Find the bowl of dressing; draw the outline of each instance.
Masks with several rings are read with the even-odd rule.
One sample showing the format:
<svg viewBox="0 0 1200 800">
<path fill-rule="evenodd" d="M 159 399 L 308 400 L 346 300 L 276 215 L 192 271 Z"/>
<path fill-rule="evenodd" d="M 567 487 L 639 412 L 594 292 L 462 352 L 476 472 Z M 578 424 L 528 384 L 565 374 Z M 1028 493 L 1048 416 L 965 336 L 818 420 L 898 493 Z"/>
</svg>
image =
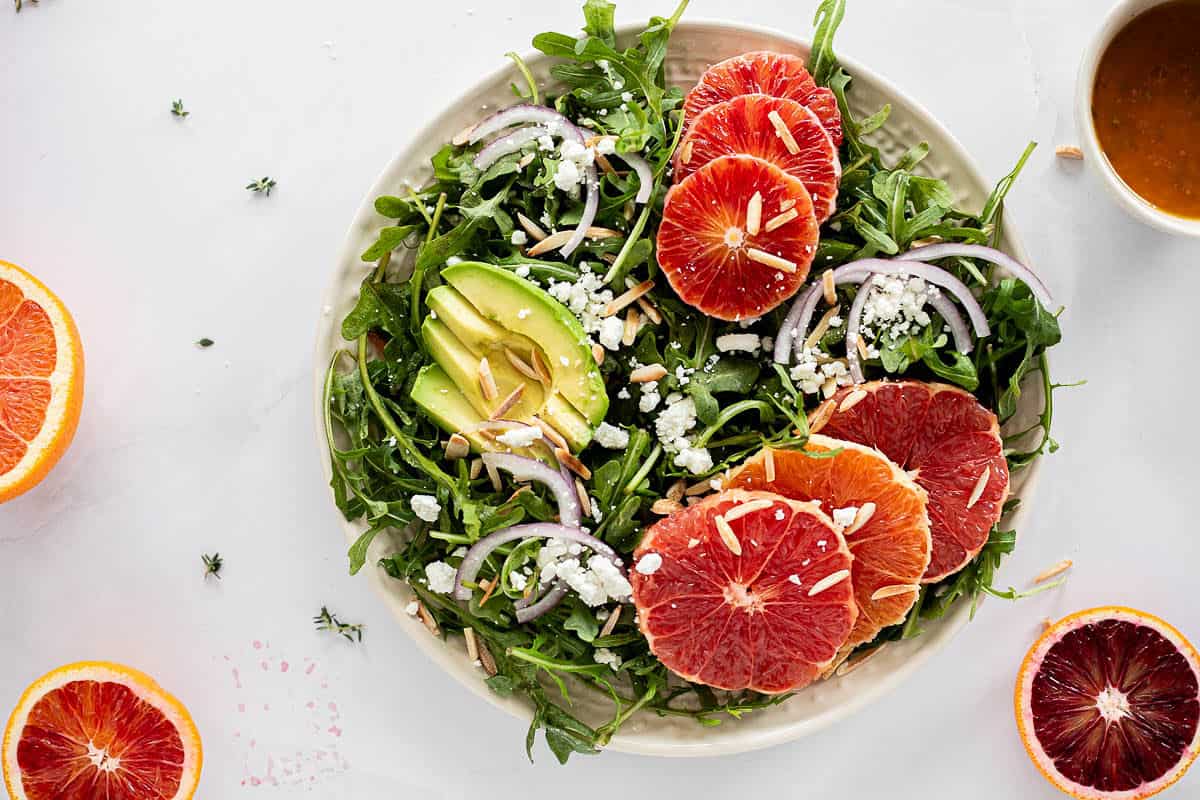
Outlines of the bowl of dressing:
<svg viewBox="0 0 1200 800">
<path fill-rule="evenodd" d="M 1084 57 L 1078 78 L 1076 118 L 1084 156 L 1123 207 L 1137 218 L 1157 228 L 1173 233 L 1200 237 L 1200 0 L 1122 0 L 1108 15 Z"/>
</svg>

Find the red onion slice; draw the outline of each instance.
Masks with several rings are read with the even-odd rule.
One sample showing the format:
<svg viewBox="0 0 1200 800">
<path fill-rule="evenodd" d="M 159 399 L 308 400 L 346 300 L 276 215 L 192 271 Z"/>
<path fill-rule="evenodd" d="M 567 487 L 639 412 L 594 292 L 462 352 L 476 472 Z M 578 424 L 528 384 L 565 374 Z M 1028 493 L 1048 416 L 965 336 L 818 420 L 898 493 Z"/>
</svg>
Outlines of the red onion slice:
<svg viewBox="0 0 1200 800">
<path fill-rule="evenodd" d="M 541 616 L 554 608 L 565 598 L 569 591 L 569 586 L 559 581 L 553 587 L 534 602 L 530 602 L 523 598 L 514 604 L 517 608 L 515 617 L 519 623 L 528 622 Z M 527 601 L 522 605 L 523 600 Z"/>
<path fill-rule="evenodd" d="M 599 183 L 595 166 L 589 164 L 585 169 L 585 204 L 579 224 L 570 238 L 559 251 L 563 257 L 569 256 L 584 240 L 587 231 L 594 221 L 598 210 L 599 202 Z"/>
<path fill-rule="evenodd" d="M 929 297 L 928 302 L 944 320 L 950 329 L 954 339 L 956 349 L 963 354 L 969 353 L 974 348 L 967 323 L 952 301 L 940 293 Z"/>
<path fill-rule="evenodd" d="M 460 565 L 455 579 L 454 598 L 461 600 L 470 600 L 473 591 L 464 584 L 474 582 L 486 558 L 498 547 L 512 541 L 536 538 L 556 538 L 574 542 L 610 559 L 619 567 L 624 567 L 620 557 L 608 544 L 576 527 L 555 523 L 538 522 L 518 525 L 496 531 L 475 543 L 468 551 Z"/>
<path fill-rule="evenodd" d="M 854 276 L 869 273 L 888 275 L 903 274 L 914 277 L 918 277 L 951 293 L 965 307 L 977 337 L 983 338 L 990 334 L 990 328 L 984 311 L 967 286 L 945 269 L 918 261 L 902 260 L 863 259 L 837 268 L 835 276 L 850 279 Z"/>
<path fill-rule="evenodd" d="M 582 520 L 582 510 L 579 498 L 572 483 L 559 471 L 538 460 L 508 453 L 485 453 L 482 457 L 485 466 L 507 471 L 518 481 L 536 481 L 545 485 L 554 496 L 558 506 L 561 524 L 578 528 Z"/>
<path fill-rule="evenodd" d="M 639 180 L 639 189 L 634 199 L 635 204 L 644 204 L 648 202 L 652 192 L 654 180 L 653 171 L 649 163 L 639 155 L 618 153 L 614 154 L 631 167 L 637 175 Z"/>
<path fill-rule="evenodd" d="M 860 335 L 860 326 L 862 314 L 866 301 L 875 285 L 878 275 L 870 275 L 860 288 L 851 306 L 847 320 L 847 328 L 845 340 L 846 347 L 848 368 L 854 383 L 863 383 L 865 379 L 863 374 L 857 345 Z"/>
<path fill-rule="evenodd" d="M 504 156 L 518 151 L 527 144 L 543 136 L 554 136 L 549 127 L 537 125 L 523 127 L 496 139 L 480 150 L 473 160 L 474 166 L 480 170 L 485 170 Z"/>
<path fill-rule="evenodd" d="M 502 110 L 486 118 L 473 128 L 467 141 L 473 144 L 496 132 L 515 125 L 532 123 L 546 126 L 555 135 L 574 140 L 582 144 L 584 140 L 581 132 L 568 118 L 547 107 L 529 104 L 519 104 Z"/>
<path fill-rule="evenodd" d="M 1056 308 L 1053 298 L 1047 286 L 1037 274 L 1008 255 L 994 248 L 978 245 L 954 243 L 941 243 L 916 248 L 896 257 L 896 260 L 916 260 L 926 262 L 951 257 L 959 257 L 974 258 L 995 264 L 1028 286 L 1031 291 L 1047 311 Z"/>
</svg>

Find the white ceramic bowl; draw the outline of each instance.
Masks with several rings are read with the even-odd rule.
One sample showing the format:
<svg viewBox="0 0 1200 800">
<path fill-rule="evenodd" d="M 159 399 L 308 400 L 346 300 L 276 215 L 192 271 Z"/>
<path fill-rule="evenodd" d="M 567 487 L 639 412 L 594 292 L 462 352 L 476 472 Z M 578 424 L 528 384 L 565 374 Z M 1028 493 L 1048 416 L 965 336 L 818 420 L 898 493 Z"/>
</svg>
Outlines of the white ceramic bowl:
<svg viewBox="0 0 1200 800">
<path fill-rule="evenodd" d="M 846 716 L 893 688 L 942 648 L 967 621 L 968 607 L 961 603 L 942 620 L 928 625 L 923 637 L 893 645 L 849 675 L 814 685 L 782 704 L 715 727 L 702 727 L 689 718 L 662 718 L 649 713 L 632 718 L 609 745 L 619 751 L 664 756 L 702 756 L 734 753 L 767 747 L 808 735 Z M 451 104 L 398 154 L 368 193 L 354 219 L 333 274 L 320 323 L 314 373 L 314 386 L 320 457 L 329 478 L 329 456 L 322 428 L 322 389 L 325 370 L 335 349 L 346 347 L 339 333 L 340 320 L 355 303 L 360 283 L 368 269 L 357 257 L 375 238 L 378 228 L 391 223 L 374 213 L 372 201 L 378 194 L 398 194 L 406 178 L 419 182 L 430 176 L 429 157 L 456 133 L 492 109 L 514 102 L 508 86 L 514 75 L 507 67 L 484 79 Z M 873 140 L 892 161 L 916 141 L 929 141 L 932 151 L 922 166 L 928 173 L 947 180 L 962 207 L 979 209 L 994 182 L 984 177 L 952 135 L 912 99 L 867 68 L 843 58 L 844 65 L 855 78 L 851 101 L 859 117 L 891 102 L 893 115 L 883 134 Z M 765 49 L 808 55 L 809 44 L 783 33 L 731 23 L 686 21 L 673 34 L 667 68 L 671 82 L 690 87 L 710 63 L 747 51 Z M 403 612 L 412 596 L 406 584 L 389 578 L 380 568 L 363 569 L 404 630 L 425 653 L 472 692 L 522 719 L 530 719 L 530 709 L 520 698 L 501 698 L 490 691 L 468 658 L 461 637 L 444 642 L 429 635 L 420 622 Z M 598 723 L 607 721 L 612 706 L 594 693 L 584 689 L 574 693 L 572 711 Z M 1011 525 L 1022 528 L 1037 467 L 1036 463 L 1014 477 L 1013 494 L 1024 499 Z M 1014 423 L 1014 429 L 1024 429 L 1041 409 L 1041 391 L 1035 381 L 1022 396 L 1023 412 Z M 1006 225 L 1004 247 L 1018 259 L 1028 260 L 1010 225 Z M 550 61 L 538 54 L 527 58 L 539 81 L 547 80 Z M 367 564 L 373 564 L 395 543 L 380 535 L 372 546 Z M 363 528 L 347 523 L 344 534 L 348 543 L 355 540 Z"/>
<path fill-rule="evenodd" d="M 1093 122 L 1092 111 L 1093 88 L 1099 64 L 1112 39 L 1135 17 L 1164 3 L 1168 0 L 1121 0 L 1107 15 L 1085 53 L 1078 73 L 1076 89 L 1076 125 L 1086 163 L 1097 172 L 1105 186 L 1122 207 L 1138 220 L 1165 232 L 1196 237 L 1200 237 L 1200 221 L 1173 215 L 1161 210 L 1137 194 L 1119 175 L 1101 149 Z"/>
</svg>

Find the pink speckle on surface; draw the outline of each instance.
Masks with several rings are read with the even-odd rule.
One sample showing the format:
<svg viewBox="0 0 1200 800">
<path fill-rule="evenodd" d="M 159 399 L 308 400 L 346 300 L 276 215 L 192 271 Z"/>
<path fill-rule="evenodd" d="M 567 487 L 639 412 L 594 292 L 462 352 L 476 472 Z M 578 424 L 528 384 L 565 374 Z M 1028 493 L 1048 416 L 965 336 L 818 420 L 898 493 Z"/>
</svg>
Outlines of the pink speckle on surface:
<svg viewBox="0 0 1200 800">
<path fill-rule="evenodd" d="M 289 663 L 286 660 L 281 662 L 280 667 L 280 671 L 285 673 L 289 671 L 290 667 Z"/>
<path fill-rule="evenodd" d="M 235 667 L 232 670 L 232 676 L 234 680 L 236 689 L 241 689 L 242 687 L 239 670 Z"/>
<path fill-rule="evenodd" d="M 335 725 L 331 725 L 327 730 L 328 732 L 336 738 L 340 738 L 342 734 L 342 729 Z"/>
<path fill-rule="evenodd" d="M 263 671 L 269 671 L 270 666 L 268 660 L 264 660 L 260 662 L 260 666 Z"/>
<path fill-rule="evenodd" d="M 316 708 L 316 704 L 315 701 L 310 701 L 304 706 L 308 709 L 312 710 Z"/>
<path fill-rule="evenodd" d="M 330 701 L 327 706 L 328 710 L 335 713 L 338 711 L 338 705 L 334 702 Z"/>
<path fill-rule="evenodd" d="M 246 709 L 246 707 L 244 703 L 239 703 L 237 707 L 239 712 L 241 713 L 245 713 Z"/>
<path fill-rule="evenodd" d="M 253 646 L 255 650 L 259 650 L 262 649 L 263 645 L 261 641 L 257 640 L 253 641 Z"/>
<path fill-rule="evenodd" d="M 305 670 L 305 675 L 311 675 L 316 668 L 316 662 L 309 664 Z"/>
</svg>

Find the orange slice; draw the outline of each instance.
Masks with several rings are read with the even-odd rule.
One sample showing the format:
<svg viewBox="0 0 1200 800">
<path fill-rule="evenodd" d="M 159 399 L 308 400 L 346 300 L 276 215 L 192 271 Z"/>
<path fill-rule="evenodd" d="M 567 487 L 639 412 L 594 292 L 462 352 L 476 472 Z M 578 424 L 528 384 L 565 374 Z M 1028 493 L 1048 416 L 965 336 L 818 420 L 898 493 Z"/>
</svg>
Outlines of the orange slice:
<svg viewBox="0 0 1200 800">
<path fill-rule="evenodd" d="M 78 331 L 67 309 L 41 282 L 16 266 L 0 260 L 0 504 L 36 487 L 69 447 L 79 421 L 83 395 L 84 360 Z"/>
<path fill-rule="evenodd" d="M 180 800 L 193 797 L 201 773 L 202 751 L 199 734 L 187 710 L 147 675 L 129 668 L 107 662 L 82 662 L 59 668 L 42 677 L 26 690 L 9 720 L 3 737 L 3 773 L 6 787 L 13 800 Z"/>
</svg>

